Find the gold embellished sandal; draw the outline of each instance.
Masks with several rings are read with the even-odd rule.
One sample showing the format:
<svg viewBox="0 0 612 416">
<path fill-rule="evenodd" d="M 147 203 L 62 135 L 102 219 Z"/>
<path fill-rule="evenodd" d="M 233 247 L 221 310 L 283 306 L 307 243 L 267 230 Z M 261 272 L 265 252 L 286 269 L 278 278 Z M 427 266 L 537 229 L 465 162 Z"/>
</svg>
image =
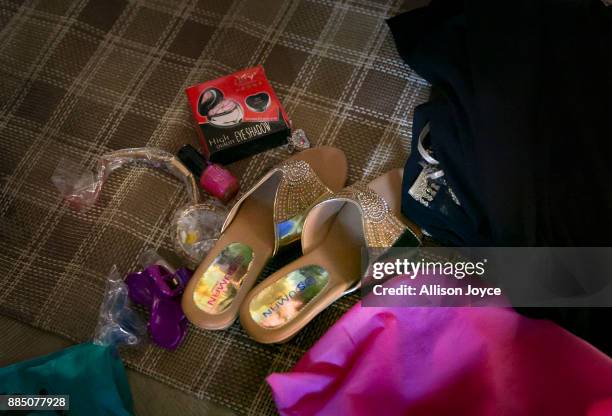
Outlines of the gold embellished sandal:
<svg viewBox="0 0 612 416">
<path fill-rule="evenodd" d="M 305 215 L 309 208 L 319 199 L 329 195 L 343 187 L 347 176 L 347 164 L 345 155 L 341 150 L 331 147 L 317 147 L 300 152 L 285 161 L 269 172 L 232 207 L 222 228 L 220 238 L 197 269 L 189 283 L 182 298 L 182 307 L 188 319 L 196 326 L 207 329 L 225 329 L 235 321 L 241 303 L 267 262 L 280 248 L 300 239 Z"/>
<path fill-rule="evenodd" d="M 347 187 L 338 193 L 319 202 L 309 211 L 305 220 L 301 240 L 304 255 L 276 272 L 255 287 L 247 296 L 241 307 L 240 314 L 241 324 L 253 339 L 263 343 L 275 343 L 287 341 L 319 313 L 343 295 L 357 289 L 360 284 L 362 248 L 366 246 L 380 248 L 393 246 L 401 238 L 402 246 L 420 246 L 421 235 L 416 225 L 403 223 L 400 219 L 402 169 L 386 173 L 369 184 L 358 184 Z"/>
</svg>

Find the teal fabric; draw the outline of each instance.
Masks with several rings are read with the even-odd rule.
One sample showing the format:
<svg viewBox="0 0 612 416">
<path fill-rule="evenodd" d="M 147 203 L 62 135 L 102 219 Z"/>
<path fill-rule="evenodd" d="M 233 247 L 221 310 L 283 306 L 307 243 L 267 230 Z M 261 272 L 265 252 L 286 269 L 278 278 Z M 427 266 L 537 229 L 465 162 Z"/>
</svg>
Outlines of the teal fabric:
<svg viewBox="0 0 612 416">
<path fill-rule="evenodd" d="M 0 394 L 66 394 L 70 396 L 70 408 L 69 415 L 133 415 L 133 402 L 124 367 L 114 348 L 85 343 L 51 354 L 15 364 L 0 369 Z M 38 416 L 45 414 L 57 416 L 58 412 L 46 412 L 36 411 L 31 414 Z"/>
</svg>

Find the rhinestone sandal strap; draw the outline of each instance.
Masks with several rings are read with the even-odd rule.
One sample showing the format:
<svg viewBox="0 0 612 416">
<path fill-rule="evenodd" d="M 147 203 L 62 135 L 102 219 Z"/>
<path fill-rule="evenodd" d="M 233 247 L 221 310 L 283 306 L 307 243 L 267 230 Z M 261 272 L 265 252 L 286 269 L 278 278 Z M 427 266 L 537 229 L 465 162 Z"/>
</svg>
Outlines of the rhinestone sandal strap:
<svg viewBox="0 0 612 416">
<path fill-rule="evenodd" d="M 391 247 L 402 235 L 408 228 L 393 214 L 386 201 L 379 195 L 364 183 L 356 183 L 344 189 L 335 195 L 334 198 L 348 199 L 360 206 L 362 214 L 362 222 L 366 244 L 370 247 Z"/>
<path fill-rule="evenodd" d="M 290 159 L 281 163 L 271 170 L 263 177 L 246 193 L 239 199 L 231 209 L 222 228 L 222 232 L 230 225 L 245 200 L 273 178 L 277 178 L 278 182 L 274 195 L 269 196 L 273 201 L 273 221 L 275 229 L 275 241 L 274 254 L 281 247 L 299 239 L 300 237 L 306 212 L 318 199 L 333 194 L 330 190 L 325 186 L 311 167 L 306 161 Z"/>
<path fill-rule="evenodd" d="M 325 197 L 333 193 L 324 185 L 308 163 L 302 160 L 288 160 L 277 167 L 283 173 L 275 196 L 274 217 L 274 222 L 278 223 L 304 213 L 313 203 L 321 197 Z"/>
<path fill-rule="evenodd" d="M 406 225 L 397 218 L 383 198 L 364 183 L 358 183 L 345 188 L 339 192 L 318 201 L 309 214 L 306 220 L 302 236 L 302 249 L 305 255 L 321 243 L 332 224 L 332 219 L 343 207 L 347 203 L 352 204 L 358 208 L 361 214 L 361 225 L 366 246 L 372 248 L 388 248 L 407 236 L 411 241 L 420 243 L 418 236 Z M 346 290 L 344 294 L 357 290 L 360 286 L 361 280 L 357 279 L 354 284 Z M 369 263 L 371 259 L 365 260 Z"/>
<path fill-rule="evenodd" d="M 300 238 L 304 220 L 308 209 L 318 200 L 332 195 L 331 190 L 324 185 L 308 163 L 302 160 L 288 160 L 277 167 L 282 174 L 276 193 L 274 203 L 274 221 L 276 233 L 276 245 L 275 250 Z"/>
</svg>

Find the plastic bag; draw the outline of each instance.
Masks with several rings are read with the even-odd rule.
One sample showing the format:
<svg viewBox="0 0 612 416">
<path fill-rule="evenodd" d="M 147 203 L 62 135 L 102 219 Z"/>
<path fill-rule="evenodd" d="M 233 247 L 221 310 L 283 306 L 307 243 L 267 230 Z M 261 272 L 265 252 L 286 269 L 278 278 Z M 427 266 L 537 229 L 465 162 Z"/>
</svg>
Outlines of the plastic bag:
<svg viewBox="0 0 612 416">
<path fill-rule="evenodd" d="M 190 264 L 195 265 L 199 264 L 217 241 L 223 224 L 227 215 L 227 210 L 217 204 L 200 204 L 193 205 L 177 210 L 173 220 L 174 240 L 176 251 L 184 258 L 188 260 Z"/>
<path fill-rule="evenodd" d="M 176 251 L 192 265 L 199 264 L 216 241 L 218 237 L 227 212 L 226 208 L 216 204 L 207 204 L 199 203 L 200 196 L 196 181 L 192 173 L 185 167 L 181 161 L 172 154 L 163 150 L 154 148 L 129 148 L 108 153 L 102 156 L 98 161 L 94 172 L 85 170 L 77 163 L 69 159 L 63 158 L 58 165 L 51 179 L 58 190 L 71 207 L 79 211 L 84 211 L 94 205 L 98 198 L 105 182 L 111 173 L 123 166 L 130 164 L 143 165 L 154 168 L 165 170 L 184 182 L 191 204 L 177 210 L 173 220 L 173 239 Z"/>
<path fill-rule="evenodd" d="M 97 200 L 103 185 L 112 172 L 128 164 L 142 165 L 165 170 L 183 182 L 189 197 L 193 204 L 197 204 L 199 200 L 199 192 L 196 181 L 192 173 L 172 154 L 160 149 L 159 148 L 130 148 L 114 151 L 101 156 L 97 163 L 94 172 L 84 170 L 78 163 L 66 158 L 62 158 L 51 178 L 52 181 L 65 200 L 76 210 L 85 210 L 91 207 Z"/>
<path fill-rule="evenodd" d="M 142 252 L 138 258 L 137 262 L 143 269 L 151 265 L 159 265 L 164 267 L 172 273 L 176 271 L 174 267 L 165 259 L 154 249 L 150 248 Z"/>
<path fill-rule="evenodd" d="M 127 287 L 119 273 L 116 266 L 113 266 L 107 278 L 104 297 L 101 304 L 98 321 L 93 342 L 98 345 L 110 345 L 114 346 L 127 345 L 133 346 L 139 344 L 146 333 L 146 324 L 143 320 L 130 306 Z"/>
</svg>

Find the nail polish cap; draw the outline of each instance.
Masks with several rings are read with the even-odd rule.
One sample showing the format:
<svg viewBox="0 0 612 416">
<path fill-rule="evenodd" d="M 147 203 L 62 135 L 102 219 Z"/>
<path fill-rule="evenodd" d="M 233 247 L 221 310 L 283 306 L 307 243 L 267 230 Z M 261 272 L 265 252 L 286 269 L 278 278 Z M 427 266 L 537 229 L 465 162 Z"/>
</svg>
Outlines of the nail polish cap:
<svg viewBox="0 0 612 416">
<path fill-rule="evenodd" d="M 180 160 L 188 169 L 195 177 L 199 179 L 206 168 L 210 164 L 192 145 L 186 144 L 178 151 L 177 156 Z"/>
</svg>

